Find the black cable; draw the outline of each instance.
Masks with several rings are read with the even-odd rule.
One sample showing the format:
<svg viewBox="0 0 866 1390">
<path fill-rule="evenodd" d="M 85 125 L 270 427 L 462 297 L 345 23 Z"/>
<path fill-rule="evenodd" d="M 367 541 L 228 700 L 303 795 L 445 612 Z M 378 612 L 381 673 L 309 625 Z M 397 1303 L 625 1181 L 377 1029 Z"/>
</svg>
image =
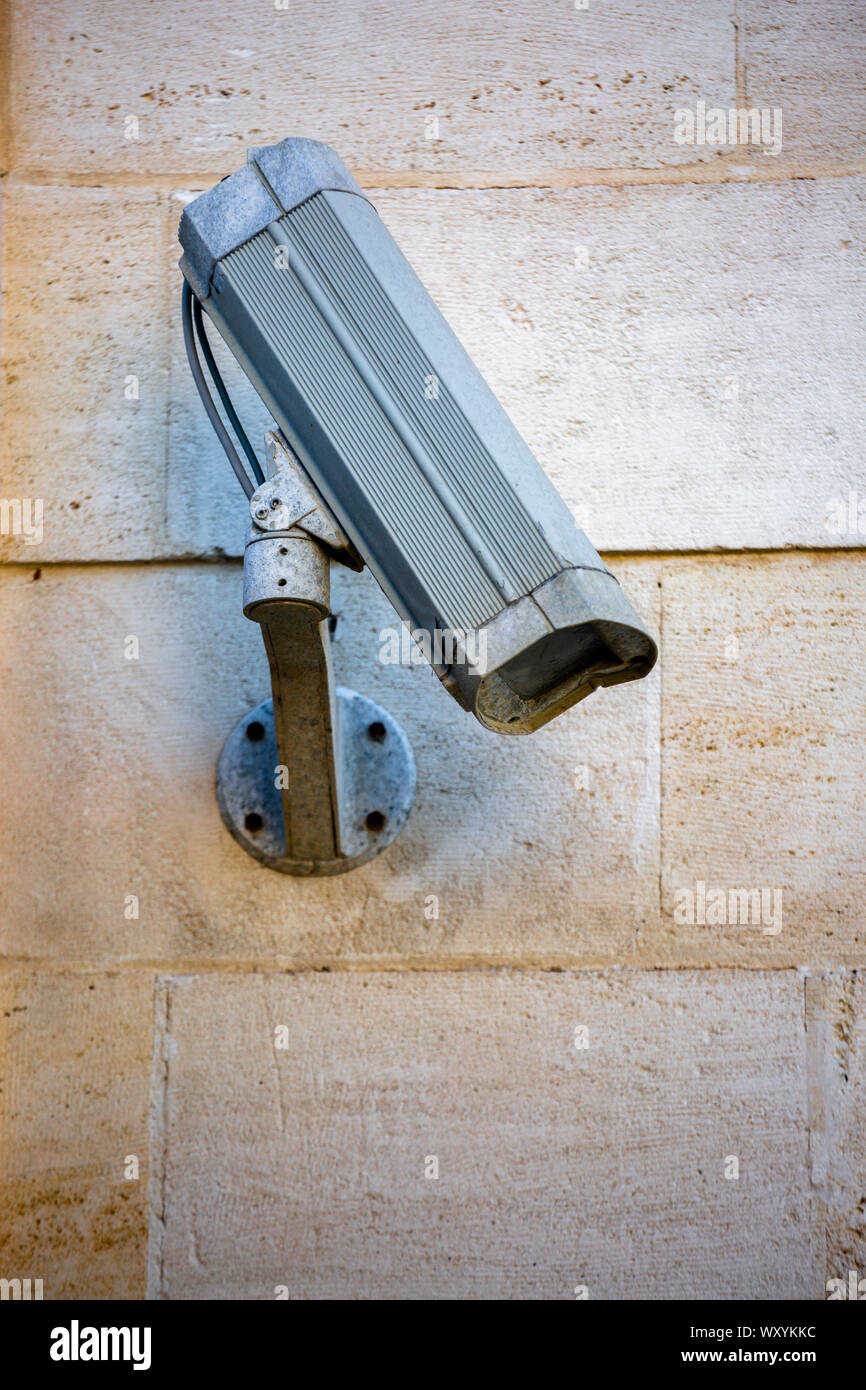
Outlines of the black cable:
<svg viewBox="0 0 866 1390">
<path fill-rule="evenodd" d="M 222 403 L 237 438 L 246 455 L 258 484 L 265 482 L 265 475 L 233 406 L 214 357 L 205 329 L 201 305 L 197 298 L 193 298 L 193 316 L 198 339 L 209 371 Z"/>
<path fill-rule="evenodd" d="M 184 281 L 182 297 L 182 316 L 184 339 L 189 365 L 202 403 L 232 467 L 247 497 L 251 498 L 255 490 L 254 485 L 248 476 L 216 408 L 206 382 L 196 350 L 193 324 L 192 301 L 193 297 L 188 283 Z"/>
</svg>

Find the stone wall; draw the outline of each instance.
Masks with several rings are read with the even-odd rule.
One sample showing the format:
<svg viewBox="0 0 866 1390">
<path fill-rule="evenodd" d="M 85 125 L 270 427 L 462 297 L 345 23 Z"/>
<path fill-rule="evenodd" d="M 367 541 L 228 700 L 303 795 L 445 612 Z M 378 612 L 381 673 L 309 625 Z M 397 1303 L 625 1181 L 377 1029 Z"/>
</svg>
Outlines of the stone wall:
<svg viewBox="0 0 866 1390">
<path fill-rule="evenodd" d="M 858 0 L 588 0 L 588 7 L 482 0 L 301 4 L 12 0 L 4 43 L 2 499 L 44 504 L 41 540 L 6 508 L 0 546 L 2 1088 L 0 1092 L 1 1276 L 43 1278 L 45 1297 L 816 1297 L 853 1267 L 866 1276 L 866 708 L 866 474 L 863 450 L 866 23 Z M 369 576 L 335 575 L 337 675 L 395 712 L 415 747 L 420 787 L 409 827 L 380 859 L 344 878 L 303 883 L 258 868 L 223 829 L 214 794 L 215 758 L 236 720 L 269 692 L 260 632 L 240 612 L 244 502 L 193 392 L 179 330 L 176 225 L 184 201 L 243 163 L 246 148 L 291 134 L 327 140 L 346 160 L 550 475 L 660 640 L 660 663 L 647 681 L 600 693 L 527 740 L 497 739 L 451 702 L 428 670 L 379 665 L 379 633 L 394 617 Z M 781 148 L 679 143 L 676 112 L 699 107 L 781 110 Z M 701 907 L 738 888 L 764 893 L 762 916 L 746 925 Z M 222 352 L 241 413 L 259 435 L 268 418 Z"/>
</svg>

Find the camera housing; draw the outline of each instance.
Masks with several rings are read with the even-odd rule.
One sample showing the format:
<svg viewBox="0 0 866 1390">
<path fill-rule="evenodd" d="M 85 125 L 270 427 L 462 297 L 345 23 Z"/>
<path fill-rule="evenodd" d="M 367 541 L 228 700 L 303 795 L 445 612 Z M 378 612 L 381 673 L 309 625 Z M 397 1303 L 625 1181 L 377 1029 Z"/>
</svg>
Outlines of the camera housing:
<svg viewBox="0 0 866 1390">
<path fill-rule="evenodd" d="M 656 644 L 419 280 L 373 206 L 334 151 L 315 140 L 291 139 L 249 151 L 247 165 L 186 205 L 180 222 L 181 270 L 193 293 L 269 409 L 298 467 L 332 518 L 427 653 L 448 691 L 487 728 L 510 734 L 531 732 L 596 689 L 645 676 L 656 662 Z"/>
</svg>

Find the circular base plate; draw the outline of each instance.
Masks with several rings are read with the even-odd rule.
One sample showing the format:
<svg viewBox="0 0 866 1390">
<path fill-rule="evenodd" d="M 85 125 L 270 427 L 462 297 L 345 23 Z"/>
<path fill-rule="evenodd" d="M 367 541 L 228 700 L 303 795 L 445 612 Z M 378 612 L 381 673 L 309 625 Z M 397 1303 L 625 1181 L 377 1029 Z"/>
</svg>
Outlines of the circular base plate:
<svg viewBox="0 0 866 1390">
<path fill-rule="evenodd" d="M 267 866 L 298 877 L 341 874 L 372 859 L 392 842 L 409 817 L 415 793 L 416 773 L 411 746 L 401 726 L 377 703 L 351 690 L 337 686 L 336 695 L 339 705 L 339 745 L 342 753 L 341 814 L 342 856 L 327 861 L 302 861 L 286 858 L 282 795 L 275 783 L 278 758 L 272 700 L 265 700 L 240 721 L 226 741 L 217 766 L 217 795 L 222 816 L 233 836 L 247 852 Z"/>
</svg>

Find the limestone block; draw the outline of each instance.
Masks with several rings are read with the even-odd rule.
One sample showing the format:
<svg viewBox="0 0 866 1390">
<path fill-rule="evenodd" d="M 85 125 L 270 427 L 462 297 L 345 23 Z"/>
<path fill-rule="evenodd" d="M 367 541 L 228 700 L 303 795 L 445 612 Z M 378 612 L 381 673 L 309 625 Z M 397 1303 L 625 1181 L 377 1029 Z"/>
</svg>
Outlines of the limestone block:
<svg viewBox="0 0 866 1390">
<path fill-rule="evenodd" d="M 0 976 L 3 1083 L 0 1093 L 0 1169 L 4 1218 L 0 1238 L 0 1265 L 4 1277 L 42 1279 L 44 1298 L 142 1298 L 144 1289 L 153 1021 L 153 976 L 147 972 L 131 974 L 29 974 L 17 971 Z"/>
<path fill-rule="evenodd" d="M 793 973 L 459 973 L 188 976 L 166 982 L 162 1124 L 154 1155 L 149 1290 L 152 1297 L 273 1299 L 281 1288 L 292 1298 L 575 1298 L 725 1298 L 815 1297 L 824 1279 L 819 1245 L 814 1244 L 806 1156 L 806 1092 L 801 980 Z"/>
<path fill-rule="evenodd" d="M 808 0 L 791 5 L 783 0 L 748 0 L 742 9 L 740 50 L 750 108 L 781 108 L 783 115 L 783 158 L 812 163 L 862 163 L 866 150 L 866 94 L 862 78 L 866 49 L 862 7 L 854 0 Z"/>
<path fill-rule="evenodd" d="M 655 920 L 658 904 L 658 676 L 598 693 L 529 738 L 505 738 L 484 729 L 452 700 L 428 667 L 380 663 L 396 617 L 369 576 L 334 575 L 333 599 L 338 621 L 334 644 L 337 680 L 377 699 L 401 720 L 415 749 L 419 790 L 409 825 L 380 858 L 342 878 L 298 881 L 263 868 L 240 849 L 223 825 L 214 793 L 215 767 L 223 743 L 238 720 L 271 692 L 265 653 L 258 626 L 243 617 L 240 565 L 85 567 L 8 568 L 0 577 L 0 642 L 4 719 L 0 733 L 6 792 L 0 803 L 4 890 L 0 947 L 14 957 L 102 962 L 162 959 L 330 964 L 334 961 L 618 961 L 634 947 L 638 926 Z M 620 580 L 651 627 L 656 627 L 658 590 L 654 563 L 619 564 Z"/>
<path fill-rule="evenodd" d="M 654 944 L 668 960 L 832 966 L 862 964 L 866 950 L 863 843 L 866 836 L 863 690 L 865 589 L 862 564 L 853 556 L 797 556 L 682 559 L 665 570 L 663 580 L 663 713 L 662 784 L 663 933 Z M 700 924 L 700 883 L 725 895 Z M 754 898 L 745 910 L 729 899 L 732 888 L 764 893 L 758 914 Z"/>
<path fill-rule="evenodd" d="M 3 278 L 4 302 L 3 341 L 2 498 L 21 504 L 21 518 L 3 516 L 0 555 L 37 564 L 50 559 L 147 557 L 163 550 L 165 495 L 165 303 L 160 277 L 162 244 L 158 194 L 147 190 L 17 186 L 5 198 Z"/>
<path fill-rule="evenodd" d="M 353 166 L 387 170 L 555 170 L 565 167 L 656 166 L 717 158 L 717 150 L 684 147 L 673 141 L 674 110 L 699 98 L 728 105 L 734 94 L 734 32 L 726 0 L 703 0 L 680 12 L 656 0 L 539 8 L 528 0 L 504 8 L 486 0 L 363 5 L 357 0 L 311 7 L 247 0 L 204 14 L 195 0 L 139 5 L 121 25 L 105 0 L 63 0 L 43 15 L 20 0 L 15 4 L 12 92 L 16 115 L 15 146 L 18 166 L 48 171 L 202 171 L 222 175 L 243 159 L 245 148 L 296 134 L 331 142 Z"/>
</svg>

